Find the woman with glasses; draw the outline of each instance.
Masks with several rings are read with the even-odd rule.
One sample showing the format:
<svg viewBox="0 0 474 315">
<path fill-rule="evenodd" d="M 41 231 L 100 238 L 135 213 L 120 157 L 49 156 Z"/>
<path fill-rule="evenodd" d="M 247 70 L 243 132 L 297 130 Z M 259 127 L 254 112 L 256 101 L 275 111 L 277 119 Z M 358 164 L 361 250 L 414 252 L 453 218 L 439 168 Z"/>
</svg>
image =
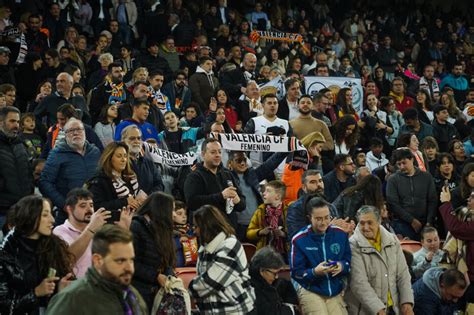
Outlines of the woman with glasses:
<svg viewBox="0 0 474 315">
<path fill-rule="evenodd" d="M 251 285 L 246 256 L 242 246 L 235 236 L 235 231 L 219 209 L 210 205 L 205 205 L 195 211 L 193 219 L 194 231 L 201 241 L 201 246 L 198 252 L 197 275 L 189 285 L 189 290 L 192 296 L 196 301 L 201 314 L 254 314 L 255 293 Z"/>
<path fill-rule="evenodd" d="M 451 154 L 454 159 L 455 173 L 457 176 L 461 176 L 462 172 L 462 170 L 466 162 L 467 158 L 465 152 L 463 141 L 456 139 L 449 141 L 448 148 L 448 153 Z"/>
<path fill-rule="evenodd" d="M 332 219 L 330 215 L 329 204 L 323 199 L 319 197 L 314 197 L 307 203 L 305 208 L 307 217 L 311 224 L 299 231 L 292 239 L 290 258 L 291 277 L 296 282 L 295 286 L 303 314 L 348 314 L 342 295 L 345 285 L 346 276 L 350 273 L 351 253 L 347 234 L 341 229 L 330 224 Z"/>
<path fill-rule="evenodd" d="M 287 304 L 285 297 L 280 296 L 280 290 L 277 290 L 277 286 L 281 288 L 280 283 L 285 280 L 278 279 L 278 274 L 284 266 L 284 262 L 280 254 L 270 247 L 266 246 L 256 252 L 251 261 L 249 269 L 252 285 L 255 289 L 256 299 L 255 306 L 256 304 L 257 315 L 264 315 L 268 314 L 279 315 L 290 315 L 294 314 L 294 307 L 293 303 L 297 304 L 296 293 L 292 290 L 294 297 L 291 304 Z"/>
</svg>

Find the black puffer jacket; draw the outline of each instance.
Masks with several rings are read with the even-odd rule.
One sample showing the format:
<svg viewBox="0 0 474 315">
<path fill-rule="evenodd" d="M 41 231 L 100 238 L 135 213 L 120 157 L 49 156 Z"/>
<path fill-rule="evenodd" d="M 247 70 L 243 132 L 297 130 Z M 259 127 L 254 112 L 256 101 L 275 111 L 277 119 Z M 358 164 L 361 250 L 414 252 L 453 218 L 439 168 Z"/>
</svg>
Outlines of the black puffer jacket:
<svg viewBox="0 0 474 315">
<path fill-rule="evenodd" d="M 130 229 L 133 234 L 133 242 L 135 253 L 135 271 L 132 283 L 133 285 L 140 293 L 149 307 L 152 306 L 153 300 L 159 286 L 157 279 L 159 269 L 162 264 L 162 260 L 161 255 L 158 251 L 154 235 L 153 229 L 151 225 L 144 216 L 140 215 L 134 217 L 131 224 Z M 171 266 L 161 272 L 167 275 L 174 274 Z"/>
<path fill-rule="evenodd" d="M 37 298 L 34 293 L 34 289 L 42 280 L 39 274 L 38 268 L 37 257 L 35 253 L 35 245 L 37 242 L 18 236 L 11 232 L 4 240 L 0 252 L 0 314 L 39 314 L 39 310 L 40 306 L 46 306 L 47 299 L 41 298 Z"/>
<path fill-rule="evenodd" d="M 263 315 L 267 314 L 278 315 L 289 315 L 293 314 L 290 306 L 283 304 L 283 301 L 279 294 L 277 290 L 274 286 L 267 283 L 260 274 L 254 271 L 251 275 L 251 283 L 255 290 L 256 297 L 255 306 L 256 304 L 257 315 Z"/>
<path fill-rule="evenodd" d="M 5 214 L 10 207 L 23 197 L 33 193 L 34 187 L 31 167 L 28 161 L 28 154 L 23 144 L 19 138 L 12 139 L 7 137 L 3 132 L 0 132 L 0 213 Z"/>
</svg>

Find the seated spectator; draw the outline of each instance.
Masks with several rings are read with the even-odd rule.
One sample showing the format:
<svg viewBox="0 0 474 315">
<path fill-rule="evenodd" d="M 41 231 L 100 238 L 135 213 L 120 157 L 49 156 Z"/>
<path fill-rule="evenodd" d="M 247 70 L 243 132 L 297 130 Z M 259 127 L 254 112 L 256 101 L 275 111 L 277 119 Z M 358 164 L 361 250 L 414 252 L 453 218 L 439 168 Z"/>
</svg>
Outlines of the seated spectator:
<svg viewBox="0 0 474 315">
<path fill-rule="evenodd" d="M 146 121 L 149 114 L 150 104 L 145 100 L 138 100 L 132 104 L 133 110 L 132 117 L 128 119 L 124 119 L 116 128 L 114 138 L 115 142 L 120 140 L 122 130 L 126 127 L 132 124 L 137 125 L 140 129 L 142 133 L 142 140 L 145 141 L 150 138 L 153 139 L 158 140 L 158 133 L 156 129 L 153 125 Z"/>
<path fill-rule="evenodd" d="M 441 152 L 446 152 L 448 149 L 448 144 L 454 139 L 460 139 L 459 133 L 456 128 L 452 123 L 448 122 L 449 116 L 448 110 L 445 106 L 441 105 L 436 105 L 433 110 L 434 116 L 434 120 L 432 123 L 433 129 L 433 133 L 434 137 L 437 141 Z M 462 148 L 465 149 L 463 144 L 461 141 Z"/>
<path fill-rule="evenodd" d="M 384 148 L 383 141 L 379 138 L 375 137 L 371 139 L 370 144 L 370 150 L 371 151 L 367 152 L 366 159 L 366 165 L 369 169 L 371 171 L 379 167 L 381 167 L 385 166 L 389 162 L 386 156 L 383 152 Z"/>
<path fill-rule="evenodd" d="M 182 154 L 187 153 L 190 149 L 196 145 L 196 141 L 205 137 L 206 136 L 206 132 L 204 127 L 194 128 L 184 128 L 179 127 L 178 123 L 179 121 L 177 116 L 173 111 L 169 111 L 164 114 L 166 129 L 159 133 L 158 137 L 160 142 L 168 148 L 168 150 L 174 152 Z"/>
<path fill-rule="evenodd" d="M 290 266 L 292 279 L 296 282 L 296 289 L 303 314 L 347 314 L 342 295 L 345 277 L 350 273 L 351 253 L 347 234 L 337 227 L 330 225 L 331 218 L 328 203 L 321 198 L 315 197 L 306 205 L 306 213 L 312 223 L 297 233 L 293 238 L 291 244 Z"/>
<path fill-rule="evenodd" d="M 432 227 L 424 227 L 420 234 L 421 236 L 421 243 L 423 247 L 419 250 L 413 254 L 414 258 L 412 268 L 414 275 L 418 278 L 422 277 L 425 272 L 429 269 L 438 266 L 444 254 L 444 251 L 440 249 L 440 240 L 438 235 L 438 231 Z"/>
<path fill-rule="evenodd" d="M 113 103 L 103 107 L 99 116 L 99 120 L 94 127 L 94 130 L 102 143 L 103 147 L 106 147 L 110 143 L 114 141 L 114 137 L 115 131 L 116 126 L 114 121 L 118 116 L 118 107 Z"/>
<path fill-rule="evenodd" d="M 340 194 L 332 204 L 337 210 L 339 218 L 347 218 L 350 220 L 356 221 L 356 213 L 359 208 L 364 205 L 368 205 L 376 207 L 380 209 L 383 207 L 384 199 L 382 193 L 382 188 L 380 179 L 376 176 L 370 174 L 363 177 L 353 186 L 347 188 L 340 193 Z"/>
<path fill-rule="evenodd" d="M 266 246 L 256 252 L 250 263 L 249 271 L 253 288 L 255 289 L 256 299 L 255 303 L 257 312 L 256 315 L 264 315 L 268 314 L 283 315 L 291 315 L 295 313 L 295 305 L 286 303 L 285 297 L 280 295 L 276 285 L 281 281 L 278 277 L 279 272 L 284 266 L 284 262 L 280 254 L 273 249 L 272 247 Z"/>
<path fill-rule="evenodd" d="M 287 232 L 286 224 L 287 210 L 287 206 L 283 204 L 286 188 L 285 184 L 280 181 L 274 180 L 265 185 L 265 189 L 263 193 L 263 199 L 264 203 L 259 206 L 255 212 L 251 220 L 247 230 L 247 239 L 257 243 L 257 250 L 269 245 L 273 247 L 276 251 L 286 258 L 289 251 L 289 245 L 286 240 Z"/>
<path fill-rule="evenodd" d="M 175 206 L 173 212 L 173 236 L 175 245 L 176 259 L 176 267 L 193 266 L 195 265 L 196 261 L 193 261 L 192 256 L 190 257 L 185 257 L 184 250 L 191 254 L 197 253 L 197 239 L 194 235 L 193 231 L 188 221 L 187 211 L 185 203 L 181 201 L 175 201 Z M 189 245 L 193 246 L 194 243 L 196 247 L 189 248 Z M 186 241 L 186 245 L 183 245 Z M 187 246 L 188 248 L 184 248 Z"/>
<path fill-rule="evenodd" d="M 135 270 L 134 263 L 135 256 L 132 241 L 132 234 L 119 226 L 107 225 L 95 233 L 92 245 L 92 267 L 88 269 L 86 276 L 74 282 L 67 288 L 52 299 L 45 314 L 69 314 L 76 313 L 80 310 L 85 313 L 96 314 L 120 314 L 126 312 L 130 314 L 149 314 L 146 305 L 140 294 L 131 284 Z"/>
<path fill-rule="evenodd" d="M 349 314 L 413 314 L 413 308 L 414 300 L 409 270 L 404 255 L 397 237 L 386 230 L 381 224 L 380 210 L 372 206 L 364 206 L 357 212 L 358 225 L 350 241 L 350 245 L 352 252 L 352 257 L 350 279 L 350 286 L 344 297 L 348 307 Z"/>
<path fill-rule="evenodd" d="M 462 310 L 460 301 L 467 289 L 468 285 L 464 276 L 460 271 L 451 269 L 435 268 L 431 268 L 430 270 L 426 271 L 422 278 L 418 279 L 413 285 L 414 298 L 415 304 L 414 309 L 414 313 L 418 315 L 443 314 L 456 314 Z"/>
<path fill-rule="evenodd" d="M 36 133 L 36 126 L 35 117 L 33 113 L 26 113 L 21 116 L 20 122 L 20 127 L 21 129 L 20 138 L 23 142 L 29 154 L 30 160 L 35 159 L 40 157 L 43 144 L 43 141 L 39 134 Z"/>
<path fill-rule="evenodd" d="M 454 171 L 457 176 L 461 176 L 463 168 L 467 161 L 468 162 L 473 160 L 468 160 L 464 150 L 464 146 L 461 140 L 458 139 L 454 139 L 449 142 L 447 152 L 453 157 L 454 165 Z"/>
<path fill-rule="evenodd" d="M 334 158 L 334 169 L 323 177 L 324 185 L 325 188 L 324 193 L 326 197 L 328 202 L 333 202 L 342 191 L 347 188 L 351 186 L 355 185 L 355 180 L 354 176 L 355 170 L 355 165 L 352 159 L 349 155 L 345 154 L 337 154 Z"/>
<path fill-rule="evenodd" d="M 463 75 L 463 66 L 461 62 L 457 62 L 452 69 L 450 74 L 443 78 L 439 86 L 442 91 L 445 87 L 449 87 L 453 89 L 455 99 L 457 103 L 461 103 L 465 98 L 467 94 L 469 87 L 468 81 Z"/>
<path fill-rule="evenodd" d="M 250 280 L 247 261 L 244 250 L 240 242 L 236 239 L 234 230 L 220 210 L 213 206 L 205 205 L 194 212 L 193 221 L 195 232 L 201 241 L 197 265 L 197 275 L 188 286 L 191 296 L 195 299 L 200 310 L 208 313 L 237 314 L 251 314 L 255 306 L 255 293 Z"/>
<path fill-rule="evenodd" d="M 174 249 L 172 213 L 174 209 L 174 199 L 172 196 L 159 192 L 150 195 L 139 209 L 132 221 L 130 229 L 133 234 L 133 242 L 135 253 L 135 266 L 136 270 L 132 282 L 144 299 L 150 310 L 152 308 L 155 294 L 159 288 L 164 286 L 168 275 L 172 274 L 176 259 Z"/>
<path fill-rule="evenodd" d="M 145 199 L 146 195 L 140 188 L 137 176 L 131 168 L 129 156 L 129 150 L 127 145 L 122 142 L 111 142 L 104 150 L 99 161 L 96 175 L 95 175 L 87 181 L 86 186 L 94 197 L 94 205 L 98 208 L 103 207 L 108 210 L 118 210 L 124 207 L 129 207 L 134 210 L 138 209 Z"/>
<path fill-rule="evenodd" d="M 12 207 L 12 222 L 10 222 L 14 227 L 5 238 L 0 250 L 0 284 L 3 288 L 0 292 L 0 313 L 5 314 L 13 314 L 38 313 L 47 306 L 50 296 L 65 288 L 73 277 L 72 269 L 74 258 L 67 250 L 67 244 L 51 232 L 54 221 L 50 202 L 45 198 L 35 195 L 31 195 L 23 198 Z M 50 272 L 54 268 L 54 275 Z"/>
<path fill-rule="evenodd" d="M 51 200 L 54 206 L 59 210 L 56 215 L 56 224 L 62 224 L 67 217 L 66 213 L 63 211 L 67 194 L 71 189 L 83 186 L 87 179 L 93 176 L 95 171 L 100 157 L 100 153 L 96 146 L 85 140 L 85 129 L 83 123 L 75 118 L 71 118 L 64 126 L 65 137 L 65 141 L 61 141 L 51 152 L 48 157 L 40 178 L 39 185 L 40 190 L 43 195 Z"/>
<path fill-rule="evenodd" d="M 437 158 L 440 151 L 439 148 L 438 144 L 435 138 L 430 136 L 426 137 L 425 137 L 421 144 L 420 148 L 422 153 L 426 158 L 425 162 L 427 163 L 430 174 L 434 177 L 437 173 L 438 165 Z"/>
<path fill-rule="evenodd" d="M 359 133 L 359 129 L 356 119 L 351 115 L 344 115 L 338 119 L 334 127 L 334 146 L 336 154 L 348 154 L 352 155 L 354 151 L 358 141 Z"/>
<path fill-rule="evenodd" d="M 406 133 L 414 133 L 417 137 L 419 141 L 423 141 L 425 137 L 429 136 L 433 136 L 433 127 L 423 122 L 418 119 L 418 113 L 416 109 L 412 108 L 408 108 L 403 114 L 403 119 L 405 123 L 400 130 L 400 135 Z"/>
<path fill-rule="evenodd" d="M 205 120 L 204 116 L 201 114 L 199 106 L 194 102 L 190 102 L 188 106 L 185 108 L 183 117 L 180 118 L 179 125 L 181 127 L 201 127 Z"/>
<path fill-rule="evenodd" d="M 452 198 L 451 200 L 453 209 L 457 209 L 461 206 L 467 206 L 467 200 L 470 196 L 472 191 L 474 191 L 474 163 L 466 163 L 463 168 L 462 174 L 461 174 L 459 186 L 452 190 Z"/>
<path fill-rule="evenodd" d="M 405 133 L 400 135 L 399 139 L 397 141 L 397 148 L 400 149 L 404 148 L 405 149 L 409 149 L 415 159 L 415 166 L 419 168 L 419 169 L 423 171 L 428 172 L 427 167 L 427 163 L 425 163 L 425 158 L 422 153 L 419 149 L 419 140 L 415 134 L 411 133 Z"/>
</svg>

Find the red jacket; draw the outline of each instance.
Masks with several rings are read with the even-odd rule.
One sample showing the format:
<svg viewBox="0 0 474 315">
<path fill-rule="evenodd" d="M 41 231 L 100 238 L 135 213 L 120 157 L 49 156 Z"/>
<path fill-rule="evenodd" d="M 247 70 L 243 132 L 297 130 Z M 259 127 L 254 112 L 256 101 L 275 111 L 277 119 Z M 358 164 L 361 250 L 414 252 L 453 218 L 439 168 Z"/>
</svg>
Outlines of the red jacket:
<svg viewBox="0 0 474 315">
<path fill-rule="evenodd" d="M 474 282 L 474 221 L 466 222 L 460 220 L 453 215 L 451 213 L 453 209 L 451 202 L 448 202 L 441 205 L 439 209 L 444 221 L 446 227 L 449 232 L 457 239 L 465 241 L 467 246 L 466 253 L 466 263 L 468 267 L 468 271 L 469 279 Z"/>
</svg>

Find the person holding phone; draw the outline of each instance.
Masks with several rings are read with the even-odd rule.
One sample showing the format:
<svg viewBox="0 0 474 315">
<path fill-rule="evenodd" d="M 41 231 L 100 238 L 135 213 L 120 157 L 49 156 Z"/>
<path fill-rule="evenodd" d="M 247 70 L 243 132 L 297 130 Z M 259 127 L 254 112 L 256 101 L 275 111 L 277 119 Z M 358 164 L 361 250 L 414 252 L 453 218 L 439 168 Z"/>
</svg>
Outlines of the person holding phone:
<svg viewBox="0 0 474 315">
<path fill-rule="evenodd" d="M 341 229 L 330 224 L 331 218 L 329 208 L 330 204 L 320 197 L 313 197 L 306 205 L 306 214 L 311 224 L 303 228 L 292 238 L 290 258 L 291 277 L 296 283 L 296 289 L 303 314 L 347 314 L 347 310 L 342 296 L 345 279 L 350 272 L 351 256 L 351 251 L 347 234 Z"/>
</svg>

